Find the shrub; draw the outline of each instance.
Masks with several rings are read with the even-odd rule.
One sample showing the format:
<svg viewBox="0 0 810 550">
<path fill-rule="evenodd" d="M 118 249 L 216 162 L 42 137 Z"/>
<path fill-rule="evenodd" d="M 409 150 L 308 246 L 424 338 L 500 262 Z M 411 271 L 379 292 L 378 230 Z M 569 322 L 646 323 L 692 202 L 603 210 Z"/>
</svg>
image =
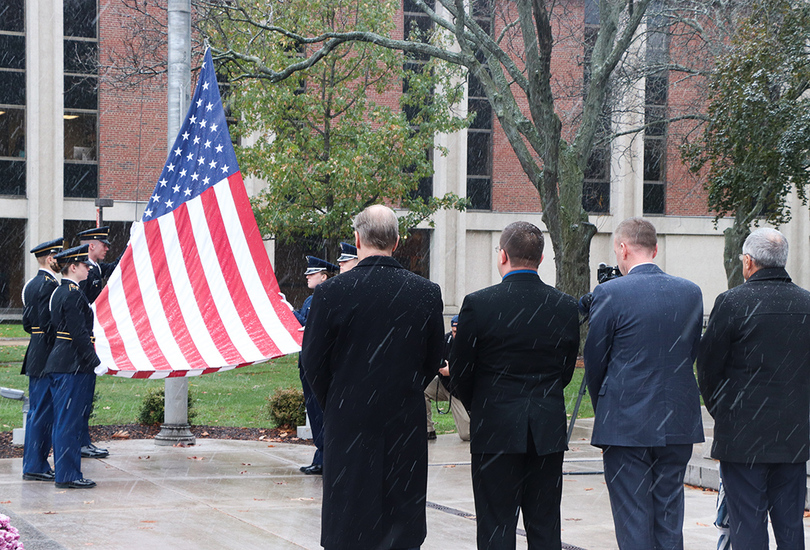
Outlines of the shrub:
<svg viewBox="0 0 810 550">
<path fill-rule="evenodd" d="M 305 424 L 305 406 L 303 393 L 300 389 L 294 388 L 285 389 L 279 388 L 268 398 L 268 410 L 271 421 L 279 428 L 292 429 Z"/>
<path fill-rule="evenodd" d="M 165 387 L 155 387 L 147 390 L 143 400 L 139 414 L 139 422 L 146 425 L 161 424 L 164 422 L 165 408 Z M 188 397 L 188 417 L 189 423 L 196 416 L 196 412 L 193 407 L 194 403 L 191 390 L 189 390 Z"/>
</svg>

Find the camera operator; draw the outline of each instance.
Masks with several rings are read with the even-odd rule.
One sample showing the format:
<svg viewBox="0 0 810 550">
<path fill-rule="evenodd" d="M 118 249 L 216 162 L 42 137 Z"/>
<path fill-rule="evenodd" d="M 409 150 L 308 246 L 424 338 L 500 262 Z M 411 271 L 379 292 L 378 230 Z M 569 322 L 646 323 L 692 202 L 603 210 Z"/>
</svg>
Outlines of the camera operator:
<svg viewBox="0 0 810 550">
<path fill-rule="evenodd" d="M 458 314 L 451 319 L 451 332 L 446 334 L 444 338 L 445 342 L 441 366 L 437 375 L 424 390 L 427 419 L 427 440 L 435 440 L 437 437 L 432 416 L 431 401 L 436 401 L 438 414 L 445 414 L 449 411 L 438 410 L 438 401 L 449 401 L 449 408 L 452 412 L 453 417 L 459 437 L 464 441 L 470 441 L 470 418 L 464 406 L 459 399 L 453 397 L 449 389 L 449 355 L 457 330 Z"/>
</svg>

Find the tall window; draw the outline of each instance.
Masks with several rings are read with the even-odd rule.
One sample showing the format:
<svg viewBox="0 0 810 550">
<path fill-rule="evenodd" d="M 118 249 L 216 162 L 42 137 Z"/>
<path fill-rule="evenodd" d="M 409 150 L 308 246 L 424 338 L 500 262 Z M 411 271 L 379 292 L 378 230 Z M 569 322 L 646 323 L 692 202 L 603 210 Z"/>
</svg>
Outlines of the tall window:
<svg viewBox="0 0 810 550">
<path fill-rule="evenodd" d="M 433 27 L 433 22 L 425 12 L 420 10 L 413 0 L 403 0 L 404 24 L 404 39 L 409 40 L 425 40 L 430 34 Z M 424 70 L 425 64 L 430 58 L 426 55 L 409 55 L 403 67 L 406 71 L 419 74 Z M 414 195 L 427 199 L 433 195 L 433 175 L 421 178 Z M 409 123 L 418 115 L 418 107 L 406 106 L 404 111 Z M 433 149 L 429 148 L 424 152 L 429 161 L 433 159 Z M 435 0 L 425 0 L 428 7 L 435 10 Z M 408 80 L 406 77 L 403 82 L 403 94 L 408 92 Z"/>
<path fill-rule="evenodd" d="M 645 94 L 644 167 L 643 210 L 644 214 L 665 214 L 667 127 L 668 73 L 665 67 L 668 56 L 667 34 L 664 27 L 666 22 L 662 12 L 660 1 L 655 1 L 649 7 L 647 44 L 646 49 L 646 61 L 650 74 L 646 77 Z"/>
<path fill-rule="evenodd" d="M 476 115 L 468 131 L 467 142 L 467 195 L 472 209 L 488 210 L 492 208 L 492 168 L 493 146 L 493 116 L 492 109 L 481 82 L 475 75 L 470 73 L 468 77 L 468 111 Z M 493 0 L 472 0 L 472 15 L 477 24 L 488 34 L 492 34 L 493 26 Z M 486 61 L 483 52 L 478 51 L 475 56 L 482 64 Z"/>
<path fill-rule="evenodd" d="M 25 195 L 26 178 L 25 155 L 26 84 L 25 79 L 25 21 L 24 0 L 4 0 L 0 7 L 0 195 Z"/>
<path fill-rule="evenodd" d="M 596 136 L 597 144 L 591 151 L 584 173 L 582 206 L 585 211 L 593 213 L 607 213 L 610 209 L 610 142 L 599 142 L 608 136 L 610 131 L 610 118 L 608 114 L 603 114 L 600 118 Z M 597 0 L 586 0 L 585 4 L 583 74 L 583 95 L 587 94 L 591 73 L 591 63 L 592 55 L 599 29 L 599 10 Z"/>
<path fill-rule="evenodd" d="M 96 0 L 64 0 L 64 150 L 64 197 L 97 197 L 99 192 L 98 169 L 98 57 L 97 12 Z"/>
</svg>

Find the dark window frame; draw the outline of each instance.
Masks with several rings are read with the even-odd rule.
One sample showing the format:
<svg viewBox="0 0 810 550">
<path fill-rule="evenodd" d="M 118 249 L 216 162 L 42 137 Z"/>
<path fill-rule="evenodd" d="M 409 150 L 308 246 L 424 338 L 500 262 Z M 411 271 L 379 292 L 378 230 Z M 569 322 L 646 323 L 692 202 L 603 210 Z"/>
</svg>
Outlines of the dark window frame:
<svg viewBox="0 0 810 550">
<path fill-rule="evenodd" d="M 73 0 L 63 5 L 65 12 L 65 34 L 63 38 L 65 57 L 63 82 L 65 102 L 63 111 L 64 145 L 63 173 L 64 179 L 64 197 L 69 198 L 96 198 L 100 195 L 99 112 L 98 90 L 99 86 L 98 56 L 99 52 L 98 27 L 98 9 L 97 0 Z M 82 10 L 71 10 L 78 4 L 83 5 L 86 19 L 92 15 L 92 22 L 73 20 L 82 14 Z M 71 29 L 80 31 L 71 35 Z M 85 132 L 80 131 L 83 123 Z M 72 120 L 82 120 L 74 124 Z M 92 126 L 92 131 L 86 130 Z M 77 127 L 75 131 L 70 128 Z"/>
</svg>

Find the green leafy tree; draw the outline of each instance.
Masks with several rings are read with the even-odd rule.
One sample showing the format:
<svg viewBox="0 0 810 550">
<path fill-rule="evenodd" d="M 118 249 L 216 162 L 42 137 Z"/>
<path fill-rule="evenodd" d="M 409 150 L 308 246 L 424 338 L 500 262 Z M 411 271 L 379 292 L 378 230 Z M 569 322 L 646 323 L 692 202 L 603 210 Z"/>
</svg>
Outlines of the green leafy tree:
<svg viewBox="0 0 810 550">
<path fill-rule="evenodd" d="M 777 225 L 790 221 L 791 212 L 786 200 L 794 188 L 803 203 L 807 201 L 806 187 L 810 176 L 810 98 L 807 93 L 810 85 L 810 51 L 807 46 L 810 35 L 810 5 L 802 0 L 765 0 L 754 5 L 751 15 L 735 35 L 728 55 L 721 60 L 710 84 L 709 122 L 700 141 L 684 148 L 684 155 L 695 172 L 706 170 L 709 207 L 716 212 L 716 220 L 725 216 L 734 216 L 734 224 L 725 231 L 724 264 L 730 288 L 743 282 L 738 256 L 752 225 L 762 220 Z"/>
<path fill-rule="evenodd" d="M 232 109 L 239 122 L 235 129 L 243 140 L 237 152 L 242 170 L 268 183 L 253 201 L 257 221 L 264 234 L 288 241 L 304 236 L 324 239 L 328 255 L 336 252 L 338 241 L 351 237 L 351 220 L 362 208 L 384 200 L 408 211 L 401 219 L 402 231 L 412 228 L 441 208 L 464 208 L 465 201 L 452 193 L 433 198 L 432 193 L 419 193 L 420 182 L 433 175 L 432 155 L 435 133 L 456 131 L 466 125 L 466 119 L 453 115 L 451 106 L 460 100 L 463 89 L 445 63 L 408 59 L 401 53 L 372 44 L 348 43 L 336 49 L 323 62 L 277 84 L 254 78 L 253 64 L 259 61 L 232 60 L 224 67 L 233 86 L 231 94 Z M 295 0 L 275 5 L 272 20 L 303 35 L 342 32 L 348 27 L 391 32 L 397 3 L 391 0 L 370 2 L 350 0 Z M 308 46 L 288 37 L 258 35 L 236 18 L 227 20 L 209 11 L 209 21 L 217 21 L 217 25 L 202 26 L 212 38 L 249 54 L 270 67 L 282 68 L 306 56 Z M 254 18 L 264 16 L 262 11 L 243 6 L 245 13 Z"/>
</svg>

